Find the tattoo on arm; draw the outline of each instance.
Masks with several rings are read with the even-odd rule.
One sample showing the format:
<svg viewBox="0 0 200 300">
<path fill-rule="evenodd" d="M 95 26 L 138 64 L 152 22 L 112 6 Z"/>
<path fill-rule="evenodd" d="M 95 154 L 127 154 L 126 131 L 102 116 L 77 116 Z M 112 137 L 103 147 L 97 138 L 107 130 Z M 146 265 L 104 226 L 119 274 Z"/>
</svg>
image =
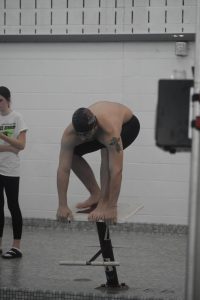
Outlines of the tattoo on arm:
<svg viewBox="0 0 200 300">
<path fill-rule="evenodd" d="M 122 148 L 120 144 L 120 138 L 119 138 L 114 137 L 110 140 L 109 145 L 114 146 L 115 146 L 116 151 L 119 152 L 123 149 Z"/>
</svg>

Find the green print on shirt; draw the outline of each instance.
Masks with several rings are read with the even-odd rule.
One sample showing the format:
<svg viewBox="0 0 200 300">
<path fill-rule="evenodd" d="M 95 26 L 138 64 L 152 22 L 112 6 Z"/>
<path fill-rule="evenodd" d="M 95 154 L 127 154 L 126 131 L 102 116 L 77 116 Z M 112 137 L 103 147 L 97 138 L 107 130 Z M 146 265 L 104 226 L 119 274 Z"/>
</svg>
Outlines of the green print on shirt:
<svg viewBox="0 0 200 300">
<path fill-rule="evenodd" d="M 16 124 L 14 123 L 10 124 L 4 124 L 0 126 L 0 132 L 9 137 L 12 137 L 14 134 L 14 130 L 16 126 Z"/>
<path fill-rule="evenodd" d="M 3 131 L 3 134 L 9 137 L 12 137 L 14 132 L 14 129 L 7 129 Z"/>
</svg>

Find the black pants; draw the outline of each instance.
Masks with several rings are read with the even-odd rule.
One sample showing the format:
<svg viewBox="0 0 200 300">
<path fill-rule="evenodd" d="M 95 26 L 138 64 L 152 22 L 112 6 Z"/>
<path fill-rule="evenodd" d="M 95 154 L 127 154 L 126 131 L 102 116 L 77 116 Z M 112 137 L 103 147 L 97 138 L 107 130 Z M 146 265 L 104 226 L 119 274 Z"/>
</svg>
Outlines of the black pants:
<svg viewBox="0 0 200 300">
<path fill-rule="evenodd" d="M 140 125 L 139 121 L 135 115 L 132 116 L 132 117 L 127 123 L 123 124 L 121 133 L 121 137 L 123 146 L 123 149 L 127 148 L 136 138 L 138 136 L 140 129 Z M 79 156 L 96 151 L 105 147 L 103 144 L 96 140 L 91 140 L 93 141 L 86 142 L 75 147 L 74 150 L 74 154 L 78 155 Z"/>
<path fill-rule="evenodd" d="M 20 178 L 18 177 L 13 177 L 0 175 L 0 237 L 2 237 L 3 236 L 4 220 L 5 219 L 4 214 L 4 190 L 7 198 L 8 208 L 11 214 L 13 231 L 13 238 L 16 239 L 21 239 L 22 231 L 22 226 L 23 224 L 21 212 L 19 205 L 18 199 L 19 191 L 19 182 Z"/>
</svg>

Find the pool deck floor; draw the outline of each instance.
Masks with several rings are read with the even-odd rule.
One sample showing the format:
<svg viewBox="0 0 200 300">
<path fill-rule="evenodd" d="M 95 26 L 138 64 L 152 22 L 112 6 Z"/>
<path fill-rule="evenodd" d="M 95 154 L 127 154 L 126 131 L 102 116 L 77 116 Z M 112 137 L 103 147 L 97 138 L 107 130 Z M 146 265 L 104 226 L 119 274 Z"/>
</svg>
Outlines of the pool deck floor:
<svg viewBox="0 0 200 300">
<path fill-rule="evenodd" d="M 95 225 L 93 230 L 86 228 L 71 228 L 66 223 L 66 227 L 49 228 L 29 226 L 24 226 L 23 231 L 22 245 L 23 257 L 19 259 L 7 260 L 0 257 L 0 299 L 40 299 L 143 299 L 184 300 L 186 254 L 187 234 L 155 233 L 114 230 L 110 230 L 111 238 L 114 249 L 115 260 L 119 261 L 121 266 L 117 267 L 118 278 L 120 283 L 125 283 L 130 288 L 115 290 L 110 289 L 106 290 L 96 289 L 102 284 L 106 283 L 104 267 L 100 266 L 63 266 L 59 265 L 59 261 L 66 260 L 89 260 L 99 249 L 99 243 Z M 10 248 L 12 239 L 12 230 L 9 224 L 5 226 L 3 241 L 3 250 L 6 251 Z M 40 293 L 40 296 L 34 298 L 34 294 Z M 21 297 L 17 298 L 20 292 Z M 82 294 L 82 298 L 77 297 Z"/>
</svg>

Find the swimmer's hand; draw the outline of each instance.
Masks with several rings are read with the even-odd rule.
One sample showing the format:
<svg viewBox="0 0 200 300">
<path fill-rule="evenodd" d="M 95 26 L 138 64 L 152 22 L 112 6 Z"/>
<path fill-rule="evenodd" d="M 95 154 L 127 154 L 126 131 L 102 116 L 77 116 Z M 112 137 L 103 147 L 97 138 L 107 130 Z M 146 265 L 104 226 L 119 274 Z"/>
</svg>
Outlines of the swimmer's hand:
<svg viewBox="0 0 200 300">
<path fill-rule="evenodd" d="M 59 206 L 57 211 L 57 215 L 56 216 L 58 221 L 63 222 L 71 222 L 73 220 L 73 216 L 72 212 L 68 207 L 67 205 L 63 206 Z"/>
</svg>

